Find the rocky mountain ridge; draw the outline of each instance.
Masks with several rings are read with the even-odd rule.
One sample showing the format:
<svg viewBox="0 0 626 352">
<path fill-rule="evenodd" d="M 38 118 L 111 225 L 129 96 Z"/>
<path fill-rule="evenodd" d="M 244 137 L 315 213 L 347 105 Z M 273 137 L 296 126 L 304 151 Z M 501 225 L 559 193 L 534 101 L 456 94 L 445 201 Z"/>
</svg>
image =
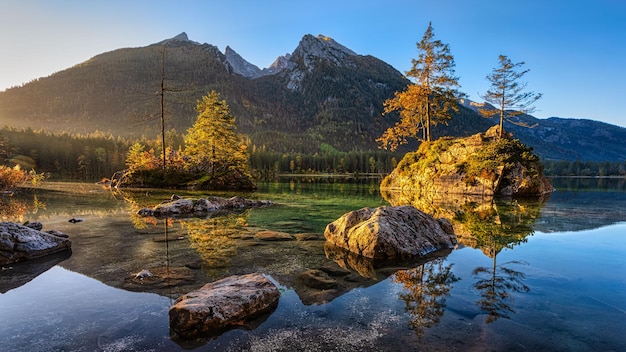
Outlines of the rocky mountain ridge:
<svg viewBox="0 0 626 352">
<path fill-rule="evenodd" d="M 584 119 L 551 117 L 546 119 L 540 119 L 528 114 L 520 114 L 510 119 L 511 122 L 505 122 L 505 130 L 511 132 L 524 143 L 533 147 L 537 153 L 546 159 L 559 160 L 613 161 L 626 160 L 626 128 L 621 127 L 598 121 Z M 479 103 L 466 99 L 461 99 L 460 104 L 478 113 L 478 109 L 496 109 L 488 103 Z"/>
<path fill-rule="evenodd" d="M 247 61 L 228 46 L 223 54 L 215 45 L 197 43 L 189 39 L 185 32 L 174 37 L 145 47 L 119 49 L 101 54 L 75 66 L 21 86 L 0 92 L 0 120 L 4 125 L 19 128 L 45 129 L 52 132 L 87 133 L 98 131 L 124 137 L 157 137 L 159 130 L 161 70 L 165 70 L 166 128 L 184 132 L 196 117 L 195 103 L 210 90 L 217 90 L 229 104 L 237 120 L 239 132 L 247 135 L 254 146 L 274 151 L 312 153 L 319 152 L 322 144 L 343 151 L 377 149 L 376 139 L 397 120 L 391 115 L 382 115 L 384 101 L 405 88 L 409 82 L 402 74 L 388 64 L 372 56 L 358 54 L 325 35 L 305 35 L 293 52 L 278 57 L 270 67 L 261 69 Z M 552 118 L 543 120 L 527 115 L 515 117 L 533 128 L 525 128 L 505 123 L 505 129 L 530 146 L 544 159 L 565 160 L 622 161 L 626 152 L 626 129 L 594 121 Z M 465 136 L 485 131 L 496 123 L 496 119 L 485 119 L 476 112 L 477 103 L 467 101 L 460 104 L 460 111 L 448 126 L 440 125 L 433 129 L 433 136 Z M 407 146 L 405 151 L 417 149 L 417 142 Z"/>
</svg>

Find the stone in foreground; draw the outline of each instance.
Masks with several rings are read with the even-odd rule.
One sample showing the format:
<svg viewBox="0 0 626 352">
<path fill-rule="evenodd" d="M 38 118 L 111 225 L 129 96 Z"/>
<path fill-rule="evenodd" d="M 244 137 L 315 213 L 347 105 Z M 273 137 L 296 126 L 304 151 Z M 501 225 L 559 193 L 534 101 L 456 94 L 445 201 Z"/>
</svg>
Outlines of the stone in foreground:
<svg viewBox="0 0 626 352">
<path fill-rule="evenodd" d="M 34 228 L 10 222 L 0 222 L 0 265 L 15 263 L 44 256 L 49 254 L 59 252 L 71 248 L 71 241 L 66 238 L 64 238 L 38 230 Z"/>
<path fill-rule="evenodd" d="M 328 242 L 365 257 L 376 259 L 395 259 L 424 256 L 442 249 L 450 249 L 455 247 L 457 243 L 456 237 L 448 220 L 444 219 L 436 220 L 431 216 L 420 211 L 412 206 L 385 206 L 377 208 L 365 208 L 347 213 L 337 220 L 327 225 L 324 235 Z"/>
<path fill-rule="evenodd" d="M 259 273 L 228 277 L 206 285 L 177 299 L 169 311 L 170 329 L 179 337 L 185 339 L 191 339 L 199 337 L 219 335 L 223 331 L 233 328 L 243 326 L 255 319 L 274 310 L 277 306 L 280 295 L 278 288 L 268 279 Z"/>
</svg>

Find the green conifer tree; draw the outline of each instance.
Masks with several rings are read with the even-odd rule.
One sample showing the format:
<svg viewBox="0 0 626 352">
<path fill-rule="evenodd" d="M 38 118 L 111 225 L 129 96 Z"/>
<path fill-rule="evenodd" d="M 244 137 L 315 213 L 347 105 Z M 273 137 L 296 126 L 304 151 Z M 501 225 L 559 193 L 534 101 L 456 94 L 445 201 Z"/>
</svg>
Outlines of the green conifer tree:
<svg viewBox="0 0 626 352">
<path fill-rule="evenodd" d="M 499 55 L 499 64 L 486 78 L 490 83 L 490 89 L 481 97 L 487 102 L 494 105 L 496 109 L 489 109 L 485 108 L 478 110 L 482 115 L 487 117 L 491 117 L 499 115 L 499 134 L 501 139 L 504 132 L 504 121 L 510 118 L 524 113 L 528 114 L 534 111 L 533 103 L 542 97 L 542 93 L 529 92 L 525 92 L 526 83 L 519 81 L 529 70 L 518 71 L 517 69 L 523 66 L 526 62 L 513 63 L 507 56 Z"/>
<path fill-rule="evenodd" d="M 220 95 L 216 91 L 211 91 L 198 102 L 196 108 L 199 114 L 193 126 L 189 129 L 185 139 L 184 157 L 186 161 L 187 168 L 192 172 L 208 173 L 212 179 L 233 171 L 247 176 L 249 173 L 247 148 L 235 131 L 235 118 L 231 113 L 226 101 L 220 99 Z"/>
</svg>

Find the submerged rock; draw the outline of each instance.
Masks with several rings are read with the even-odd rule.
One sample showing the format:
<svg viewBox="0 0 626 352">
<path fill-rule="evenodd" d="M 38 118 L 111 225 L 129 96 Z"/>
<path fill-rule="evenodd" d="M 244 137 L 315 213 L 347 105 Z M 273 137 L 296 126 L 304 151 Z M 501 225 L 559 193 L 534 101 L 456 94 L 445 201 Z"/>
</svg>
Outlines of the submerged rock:
<svg viewBox="0 0 626 352">
<path fill-rule="evenodd" d="M 330 277 L 330 275 L 324 271 L 317 269 L 311 269 L 303 272 L 299 275 L 300 280 L 302 280 L 305 285 L 312 288 L 320 289 L 324 290 L 333 288 L 337 286 L 337 281 Z"/>
<path fill-rule="evenodd" d="M 263 231 L 258 232 L 253 236 L 256 238 L 263 241 L 290 241 L 295 240 L 295 237 L 287 233 L 283 232 L 267 230 L 263 230 Z"/>
<path fill-rule="evenodd" d="M 37 230 L 33 228 L 10 222 L 0 222 L 0 265 L 14 263 L 44 256 L 53 253 L 62 251 L 71 248 L 71 241 L 66 238 L 64 238 Z"/>
<path fill-rule="evenodd" d="M 337 220 L 327 225 L 324 235 L 328 242 L 365 257 L 377 259 L 388 259 L 421 256 L 443 249 L 453 248 L 458 243 L 449 221 L 442 219 L 435 219 L 411 206 L 384 206 L 377 208 L 365 208 L 347 213 Z"/>
<path fill-rule="evenodd" d="M 228 277 L 208 284 L 197 290 L 178 298 L 169 311 L 170 328 L 179 338 L 190 339 L 206 336 L 215 336 L 228 329 L 244 326 L 256 318 L 271 312 L 276 308 L 280 295 L 278 288 L 268 279 L 259 273 Z"/>
<path fill-rule="evenodd" d="M 141 271 L 125 279 L 123 286 L 123 288 L 133 291 L 145 291 L 149 289 L 159 290 L 160 289 L 175 287 L 183 285 L 187 285 L 195 283 L 195 277 L 193 271 L 187 267 L 178 267 L 169 266 L 165 267 L 155 267 L 141 270 Z"/>
<path fill-rule="evenodd" d="M 231 198 L 214 197 L 200 198 L 196 200 L 187 199 L 174 195 L 171 200 L 158 205 L 153 208 L 144 208 L 138 211 L 138 214 L 144 216 L 162 216 L 193 215 L 204 215 L 218 210 L 227 209 L 235 209 L 251 207 L 259 207 L 272 205 L 272 201 L 260 200 L 250 200 L 239 196 L 235 196 Z"/>
</svg>

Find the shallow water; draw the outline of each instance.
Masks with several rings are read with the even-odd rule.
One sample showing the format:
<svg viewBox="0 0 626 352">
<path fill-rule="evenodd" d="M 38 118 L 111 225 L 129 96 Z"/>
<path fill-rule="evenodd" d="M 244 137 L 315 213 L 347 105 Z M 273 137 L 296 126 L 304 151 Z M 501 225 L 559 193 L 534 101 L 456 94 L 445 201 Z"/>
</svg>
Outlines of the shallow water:
<svg viewBox="0 0 626 352">
<path fill-rule="evenodd" d="M 131 215 L 140 207 L 158 204 L 173 192 L 153 190 L 115 194 L 88 184 L 51 184 L 50 188 L 21 192 L 3 204 L 2 220 L 41 221 L 46 229 L 57 229 L 68 233 L 74 244 L 71 256 L 54 256 L 26 265 L 5 266 L 0 274 L 0 346 L 7 351 L 172 351 L 187 349 L 229 351 L 488 351 L 626 351 L 626 274 L 626 192 L 617 179 L 601 187 L 561 184 L 547 202 L 505 200 L 491 205 L 446 203 L 436 210 L 440 214 L 451 214 L 462 243 L 456 250 L 425 263 L 402 263 L 384 267 L 366 261 L 343 263 L 351 266 L 350 280 L 340 280 L 338 291 L 322 295 L 311 292 L 296 278 L 301 271 L 336 265 L 330 252 L 324 250 L 323 232 L 325 225 L 351 210 L 389 204 L 378 193 L 376 184 L 323 184 L 281 183 L 262 185 L 259 191 L 244 197 L 274 200 L 274 206 L 200 219 L 144 219 Z M 175 297 L 222 277 L 252 272 L 266 273 L 280 288 L 281 296 L 277 309 L 253 330 L 231 330 L 216 338 L 193 341 L 171 340 L 167 312 Z M 131 281 L 134 274 L 146 268 L 178 268 L 191 267 L 189 279 L 175 286 L 142 286 Z M 308 241 L 262 242 L 252 236 L 261 229 L 313 235 Z M 200 197 L 202 193 L 178 192 L 185 196 Z M 67 222 L 72 216 L 84 220 L 75 224 Z"/>
</svg>

